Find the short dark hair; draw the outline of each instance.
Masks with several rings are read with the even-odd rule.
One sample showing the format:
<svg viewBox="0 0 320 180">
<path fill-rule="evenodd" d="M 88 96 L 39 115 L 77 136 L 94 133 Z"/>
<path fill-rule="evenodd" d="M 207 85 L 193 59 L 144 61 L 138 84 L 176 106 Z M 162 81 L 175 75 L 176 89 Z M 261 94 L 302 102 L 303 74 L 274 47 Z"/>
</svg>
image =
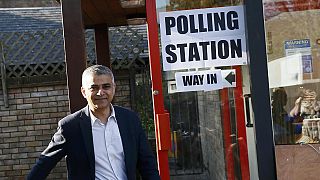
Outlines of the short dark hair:
<svg viewBox="0 0 320 180">
<path fill-rule="evenodd" d="M 282 87 L 278 87 L 280 88 L 275 88 L 273 91 L 272 98 L 273 102 L 278 104 L 279 105 L 283 107 L 284 106 L 287 104 L 287 94 L 284 88 Z"/>
<path fill-rule="evenodd" d="M 111 76 L 111 77 L 114 84 L 114 77 L 113 73 L 110 68 L 107 67 L 102 65 L 93 65 L 89 67 L 84 70 L 82 74 L 82 84 L 83 86 L 83 81 L 86 76 L 93 75 L 107 75 Z"/>
</svg>

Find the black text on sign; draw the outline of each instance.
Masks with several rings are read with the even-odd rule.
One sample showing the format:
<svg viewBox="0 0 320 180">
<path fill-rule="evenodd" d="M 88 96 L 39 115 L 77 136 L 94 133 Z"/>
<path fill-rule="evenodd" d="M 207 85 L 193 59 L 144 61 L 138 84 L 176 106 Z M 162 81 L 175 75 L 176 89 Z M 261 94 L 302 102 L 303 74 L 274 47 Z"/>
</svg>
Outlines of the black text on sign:
<svg viewBox="0 0 320 180">
<path fill-rule="evenodd" d="M 181 11 L 177 11 L 160 13 L 160 23 L 161 39 L 163 63 L 163 71 L 198 68 L 218 66 L 243 65 L 247 63 L 244 22 L 243 11 L 243 6 L 230 6 L 232 7 L 212 8 Z"/>
</svg>

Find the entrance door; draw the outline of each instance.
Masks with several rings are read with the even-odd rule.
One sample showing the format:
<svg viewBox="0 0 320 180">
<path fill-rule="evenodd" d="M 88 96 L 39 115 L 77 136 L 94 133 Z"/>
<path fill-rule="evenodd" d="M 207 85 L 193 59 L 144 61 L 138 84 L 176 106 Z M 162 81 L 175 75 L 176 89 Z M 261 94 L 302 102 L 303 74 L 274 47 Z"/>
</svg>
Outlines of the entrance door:
<svg viewBox="0 0 320 180">
<path fill-rule="evenodd" d="M 320 0 L 264 0 L 264 13 L 268 60 L 268 68 L 270 95 L 272 99 L 272 118 L 276 160 L 277 178 L 294 180 L 303 179 L 319 179 L 319 174 L 320 162 L 319 158 L 320 138 L 320 100 L 319 96 L 320 86 L 320 30 L 319 15 L 320 4 Z"/>
<path fill-rule="evenodd" d="M 162 180 L 171 179 L 202 179 L 206 180 L 217 179 L 250 179 L 246 130 L 246 126 L 242 77 L 249 77 L 248 71 L 241 70 L 247 65 L 241 66 L 227 66 L 212 68 L 218 70 L 233 70 L 229 77 L 225 77 L 230 84 L 237 84 L 233 87 L 223 88 L 218 90 L 183 92 L 177 92 L 175 74 L 180 71 L 163 71 L 160 55 L 158 36 L 158 13 L 164 11 L 168 12 L 175 11 L 217 7 L 238 6 L 244 5 L 242 1 L 235 3 L 231 1 L 218 2 L 214 1 L 157 1 L 151 0 L 146 2 L 148 26 L 149 46 L 151 74 L 157 141 L 158 164 Z"/>
</svg>

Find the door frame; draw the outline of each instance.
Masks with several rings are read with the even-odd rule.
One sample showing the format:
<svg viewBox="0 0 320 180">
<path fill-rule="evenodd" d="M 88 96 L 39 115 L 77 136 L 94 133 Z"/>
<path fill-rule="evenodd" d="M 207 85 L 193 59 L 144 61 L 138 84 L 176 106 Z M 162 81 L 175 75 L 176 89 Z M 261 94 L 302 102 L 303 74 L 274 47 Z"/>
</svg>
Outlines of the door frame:
<svg viewBox="0 0 320 180">
<path fill-rule="evenodd" d="M 275 154 L 273 136 L 271 111 L 268 79 L 267 58 L 265 41 L 264 15 L 263 12 L 263 0 L 247 0 L 244 5 L 245 5 L 246 28 L 247 30 L 246 36 L 247 38 L 248 56 L 251 85 L 251 97 L 254 120 L 257 159 L 259 180 L 264 180 L 277 179 L 276 171 Z"/>
<path fill-rule="evenodd" d="M 147 25 L 149 56 L 152 90 L 154 117 L 156 141 L 157 162 L 161 180 L 170 180 L 169 166 L 168 155 L 168 151 L 171 147 L 170 148 L 171 142 L 170 128 L 169 119 L 169 115 L 166 111 L 164 107 L 164 101 L 162 81 L 162 76 L 159 45 L 158 33 L 158 29 L 156 9 L 156 0 L 146 0 Z"/>
<path fill-rule="evenodd" d="M 252 108 L 254 113 L 255 125 L 254 123 L 256 142 L 256 148 L 259 180 L 264 180 L 277 179 L 276 173 L 275 156 L 271 116 L 270 98 L 268 80 L 267 59 L 265 41 L 264 17 L 263 12 L 263 2 L 255 0 L 246 0 L 244 4 L 246 27 L 246 31 L 249 67 L 250 71 Z M 156 9 L 156 0 L 146 0 L 147 23 L 148 28 L 149 51 L 152 85 L 154 110 L 157 140 L 157 147 L 158 163 L 161 179 L 165 180 L 170 179 L 168 161 L 168 146 L 166 145 L 162 148 L 161 144 L 166 144 L 170 139 L 170 134 L 165 133 L 165 134 L 161 141 L 159 135 L 162 128 L 159 127 L 162 121 L 166 123 L 165 127 L 170 127 L 166 118 L 157 118 L 160 117 L 167 117 L 164 107 L 162 88 L 162 80 L 160 58 Z M 245 127 L 241 130 L 245 131 Z"/>
</svg>

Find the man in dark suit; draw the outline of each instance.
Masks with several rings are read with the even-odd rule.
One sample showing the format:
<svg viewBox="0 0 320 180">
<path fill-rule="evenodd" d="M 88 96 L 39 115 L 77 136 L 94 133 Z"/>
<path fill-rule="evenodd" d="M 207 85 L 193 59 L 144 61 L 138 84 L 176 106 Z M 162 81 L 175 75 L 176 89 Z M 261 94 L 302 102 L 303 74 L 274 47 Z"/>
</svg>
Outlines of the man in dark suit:
<svg viewBox="0 0 320 180">
<path fill-rule="evenodd" d="M 101 179 L 110 180 L 136 180 L 136 170 L 138 169 L 142 178 L 148 180 L 160 180 L 159 173 L 157 169 L 156 162 L 140 123 L 138 116 L 133 112 L 124 108 L 112 105 L 111 102 L 115 93 L 115 85 L 113 73 L 109 68 L 99 65 L 95 65 L 86 69 L 82 75 L 82 84 L 81 91 L 89 105 L 59 121 L 57 130 L 47 148 L 41 154 L 37 162 L 29 174 L 27 179 L 45 179 L 50 172 L 61 159 L 61 158 L 66 157 L 68 173 L 68 179 L 77 180 Z"/>
</svg>

